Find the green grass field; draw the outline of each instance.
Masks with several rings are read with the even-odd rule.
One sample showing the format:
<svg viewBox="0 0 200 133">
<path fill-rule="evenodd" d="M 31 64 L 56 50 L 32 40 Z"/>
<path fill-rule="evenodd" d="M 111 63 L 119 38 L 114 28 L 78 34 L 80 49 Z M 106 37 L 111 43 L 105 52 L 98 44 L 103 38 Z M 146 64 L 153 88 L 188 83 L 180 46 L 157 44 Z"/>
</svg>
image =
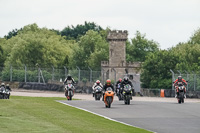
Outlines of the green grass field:
<svg viewBox="0 0 200 133">
<path fill-rule="evenodd" d="M 102 117 L 65 105 L 57 102 L 54 100 L 64 100 L 64 98 L 53 98 L 33 97 L 29 97 L 11 96 L 11 99 L 0 99 L 0 133 L 30 133 L 34 132 L 41 133 L 85 133 L 98 133 L 102 132 L 107 133 L 107 132 L 112 133 L 122 133 L 126 132 L 135 133 L 150 133 L 147 131 L 142 129 L 136 128 L 111 121 Z"/>
</svg>

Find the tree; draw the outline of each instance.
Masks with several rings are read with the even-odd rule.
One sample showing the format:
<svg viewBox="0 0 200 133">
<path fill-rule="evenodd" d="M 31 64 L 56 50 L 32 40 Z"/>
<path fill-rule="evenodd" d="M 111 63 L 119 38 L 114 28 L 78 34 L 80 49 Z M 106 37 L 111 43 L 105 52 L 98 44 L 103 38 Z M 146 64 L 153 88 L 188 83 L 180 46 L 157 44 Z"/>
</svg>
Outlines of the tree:
<svg viewBox="0 0 200 133">
<path fill-rule="evenodd" d="M 159 47 L 158 43 L 154 42 L 153 40 L 149 40 L 145 38 L 145 33 L 143 36 L 138 30 L 136 33 L 136 37 L 132 39 L 131 38 L 131 42 L 127 41 L 126 45 L 127 57 L 127 61 L 138 61 L 142 62 L 145 61 L 145 57 L 149 55 L 151 53 L 153 53 L 159 51 L 158 45 Z"/>
<path fill-rule="evenodd" d="M 200 39 L 199 35 L 199 31 L 198 29 L 187 43 L 180 43 L 174 47 L 171 48 L 167 50 L 161 50 L 154 53 L 149 54 L 144 62 L 142 68 L 142 72 L 141 76 L 142 86 L 145 88 L 163 88 L 168 89 L 166 88 L 171 88 L 172 80 L 171 78 L 172 76 L 170 69 L 175 70 L 173 71 L 179 70 L 183 72 L 188 71 L 188 72 L 195 71 L 200 71 L 200 44 L 199 46 Z"/>
<path fill-rule="evenodd" d="M 23 30 L 22 29 L 22 27 L 20 30 L 16 29 L 14 29 L 7 34 L 9 35 L 5 35 L 4 38 L 8 39 L 12 38 L 12 37 L 17 35 L 19 31 Z"/>
<path fill-rule="evenodd" d="M 84 25 L 78 25 L 74 27 L 73 24 L 70 28 L 70 26 L 68 26 L 61 31 L 61 35 L 64 36 L 66 36 L 66 39 L 70 39 L 74 40 L 72 39 L 78 40 L 81 36 L 85 35 L 87 31 L 91 30 L 95 31 L 99 31 L 98 32 L 102 30 L 102 28 L 94 23 L 95 22 L 85 22 Z"/>
<path fill-rule="evenodd" d="M 192 44 L 200 44 L 200 27 L 199 29 L 195 31 L 193 35 L 190 37 L 190 41 L 187 43 Z"/>
<path fill-rule="evenodd" d="M 164 88 L 166 89 L 171 87 L 171 82 L 172 82 L 171 78 L 172 76 L 170 70 L 171 69 L 175 69 L 176 65 L 180 61 L 172 50 L 166 51 L 168 50 L 161 50 L 157 52 L 149 54 L 149 56 L 148 56 L 143 64 L 142 69 L 143 70 L 141 75 L 142 87 L 147 88 Z"/>
<path fill-rule="evenodd" d="M 5 50 L 3 46 L 5 45 L 6 41 L 6 39 L 4 38 L 0 38 L 0 66 L 3 66 L 6 59 L 6 57 Z"/>
<path fill-rule="evenodd" d="M 102 38 L 102 37 L 99 33 L 95 31 L 89 30 L 85 35 L 81 37 L 79 42 L 78 43 L 78 47 L 76 46 L 75 48 L 77 49 L 74 49 L 73 58 L 74 65 L 73 66 L 77 65 L 78 66 L 85 69 L 88 69 L 88 66 L 92 68 L 94 70 L 99 70 L 101 66 L 101 61 L 104 60 L 108 60 L 108 44 L 104 38 Z"/>
<path fill-rule="evenodd" d="M 68 41 L 59 35 L 56 34 L 56 33 L 45 28 L 40 29 L 36 24 L 31 24 L 33 25 L 28 25 L 23 28 L 23 30 L 18 33 L 15 37 L 8 40 L 7 41 L 5 48 L 7 52 L 8 57 L 6 61 L 6 65 L 9 66 L 10 64 L 19 66 L 20 65 L 24 65 L 24 64 L 32 66 L 35 66 L 37 63 L 41 66 L 46 66 L 50 67 L 52 66 L 59 67 L 63 67 L 68 59 L 69 57 L 68 55 L 72 54 L 72 51 L 71 46 L 73 45 L 72 41 Z"/>
</svg>

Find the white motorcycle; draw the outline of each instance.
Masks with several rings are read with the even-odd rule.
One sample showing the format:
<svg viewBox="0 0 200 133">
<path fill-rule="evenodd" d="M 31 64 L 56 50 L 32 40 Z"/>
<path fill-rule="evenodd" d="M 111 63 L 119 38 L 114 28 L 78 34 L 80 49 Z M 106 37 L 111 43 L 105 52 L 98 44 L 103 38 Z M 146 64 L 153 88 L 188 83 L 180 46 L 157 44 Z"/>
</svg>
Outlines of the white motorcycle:
<svg viewBox="0 0 200 133">
<path fill-rule="evenodd" d="M 65 97 L 66 96 L 68 100 L 72 100 L 72 98 L 74 94 L 74 86 L 70 83 L 69 82 L 66 86 L 65 84 L 65 88 L 66 92 L 64 92 L 68 94 L 66 95 L 65 93 Z"/>
<path fill-rule="evenodd" d="M 96 86 L 94 89 L 94 94 L 95 100 L 100 100 L 100 99 L 102 96 L 102 88 L 100 86 Z"/>
<path fill-rule="evenodd" d="M 5 99 L 5 92 L 6 94 L 5 89 L 2 85 L 0 88 L 0 99 Z"/>
</svg>

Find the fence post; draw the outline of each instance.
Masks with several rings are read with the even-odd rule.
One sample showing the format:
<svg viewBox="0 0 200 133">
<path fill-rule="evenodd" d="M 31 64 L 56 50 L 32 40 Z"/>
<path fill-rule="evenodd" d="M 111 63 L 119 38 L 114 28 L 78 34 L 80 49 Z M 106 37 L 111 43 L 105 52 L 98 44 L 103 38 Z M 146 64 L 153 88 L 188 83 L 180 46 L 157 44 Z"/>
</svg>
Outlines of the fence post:
<svg viewBox="0 0 200 133">
<path fill-rule="evenodd" d="M 42 77 L 43 83 L 45 83 L 44 77 L 42 73 L 42 70 L 40 68 L 40 73 Z"/>
<path fill-rule="evenodd" d="M 25 64 L 25 84 L 27 81 L 27 68 Z"/>
<path fill-rule="evenodd" d="M 88 65 L 88 67 L 90 71 L 90 82 L 92 82 L 92 70 Z"/>
<path fill-rule="evenodd" d="M 40 67 L 38 67 L 38 83 L 40 83 Z"/>
<path fill-rule="evenodd" d="M 67 69 L 64 65 L 65 73 L 65 78 L 67 77 Z M 65 80 L 65 79 L 64 79 L 64 80 Z"/>
<path fill-rule="evenodd" d="M 194 75 L 194 92 L 196 89 L 196 83 L 195 85 L 196 79 L 196 73 L 193 71 L 192 71 Z"/>
<path fill-rule="evenodd" d="M 10 81 L 12 81 L 12 65 L 10 65 Z"/>
<path fill-rule="evenodd" d="M 78 80 L 80 83 L 80 68 L 77 66 L 76 66 L 79 71 L 78 76 Z"/>
<path fill-rule="evenodd" d="M 52 81 L 54 81 L 54 67 L 52 65 Z"/>
<path fill-rule="evenodd" d="M 188 78 L 188 73 L 185 69 L 185 71 L 187 75 L 187 77 L 186 81 L 190 80 Z M 187 82 L 187 88 L 185 88 L 189 90 L 188 85 L 188 84 Z"/>
<path fill-rule="evenodd" d="M 180 75 L 181 77 L 181 73 L 178 69 L 177 71 L 178 71 Z"/>
<path fill-rule="evenodd" d="M 172 74 L 172 91 L 174 89 L 173 82 L 175 81 L 174 77 L 174 73 L 170 68 L 170 70 Z"/>
</svg>

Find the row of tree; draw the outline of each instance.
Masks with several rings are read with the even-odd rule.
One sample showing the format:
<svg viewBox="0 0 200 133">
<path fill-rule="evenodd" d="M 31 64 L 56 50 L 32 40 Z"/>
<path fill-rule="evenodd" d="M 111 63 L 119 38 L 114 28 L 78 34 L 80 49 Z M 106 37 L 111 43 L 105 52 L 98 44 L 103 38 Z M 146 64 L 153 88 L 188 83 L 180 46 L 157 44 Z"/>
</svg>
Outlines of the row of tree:
<svg viewBox="0 0 200 133">
<path fill-rule="evenodd" d="M 104 29 L 95 23 L 85 22 L 85 25 L 69 26 L 60 31 L 52 29 L 40 28 L 35 24 L 28 25 L 18 30 L 16 29 L 8 33 L 4 38 L 0 38 L 0 65 L 5 67 L 14 66 L 20 66 L 25 64 L 31 66 L 39 65 L 42 67 L 61 67 L 65 66 L 71 69 L 76 68 L 77 65 L 82 69 L 88 69 L 88 66 L 94 70 L 100 70 L 101 65 L 101 61 L 108 60 L 109 52 L 109 47 L 107 39 L 106 39 L 109 29 Z M 135 37 L 126 42 L 126 53 L 127 61 L 138 61 L 143 62 L 141 79 L 143 87 L 148 88 L 171 88 L 171 76 L 170 69 L 176 70 L 198 71 L 200 63 L 200 30 L 197 30 L 192 36 L 188 42 L 184 43 L 179 43 L 178 45 L 167 50 L 159 50 L 159 44 L 153 40 L 149 40 L 137 30 Z"/>
<path fill-rule="evenodd" d="M 174 47 L 170 48 L 167 50 L 160 50 L 150 54 L 147 56 L 143 64 L 142 75 L 141 74 L 142 79 L 141 80 L 143 83 L 143 87 L 148 88 L 171 88 L 172 80 L 172 74 L 170 71 L 170 69 L 174 71 L 178 70 L 185 74 L 185 71 L 192 73 L 194 73 L 192 71 L 196 72 L 197 74 L 200 70 L 200 29 L 198 29 L 191 37 L 189 41 L 184 43 L 180 43 L 178 44 Z"/>
</svg>

